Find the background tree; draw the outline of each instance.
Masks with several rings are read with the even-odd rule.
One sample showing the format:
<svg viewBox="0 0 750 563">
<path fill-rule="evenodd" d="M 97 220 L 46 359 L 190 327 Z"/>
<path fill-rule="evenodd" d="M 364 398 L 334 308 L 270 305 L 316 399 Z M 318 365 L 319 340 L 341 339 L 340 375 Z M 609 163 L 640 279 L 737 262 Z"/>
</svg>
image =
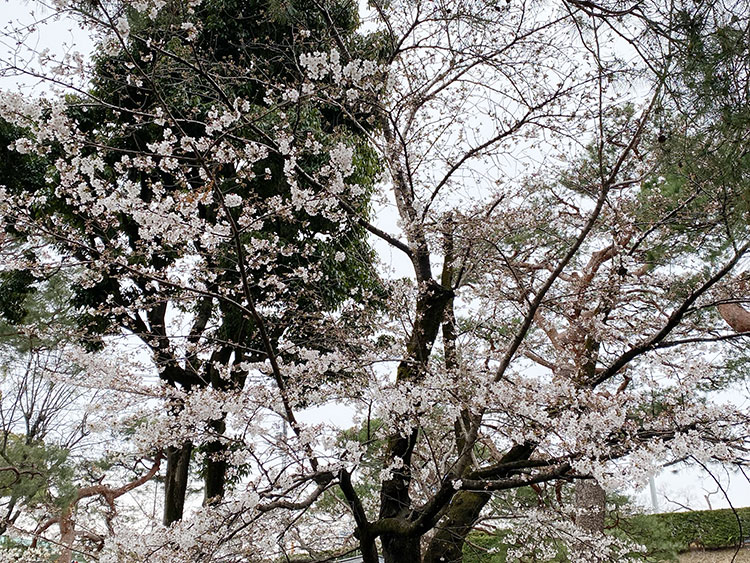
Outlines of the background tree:
<svg viewBox="0 0 750 563">
<path fill-rule="evenodd" d="M 2 355 L 0 393 L 0 456 L 3 460 L 2 481 L 2 518 L 0 525 L 3 534 L 26 512 L 55 504 L 64 505 L 73 485 L 74 463 L 69 456 L 70 452 L 86 438 L 85 420 L 67 420 L 67 414 L 82 397 L 82 391 L 64 382 L 76 374 L 76 368 L 67 361 L 64 348 L 71 343 L 59 333 L 70 328 L 69 307 L 63 279 L 55 278 L 44 284 L 32 285 L 33 278 L 27 269 L 5 275 L 2 281 L 3 309 L 0 324 L 0 349 Z"/>
<path fill-rule="evenodd" d="M 108 459 L 102 444 L 107 435 L 93 430 L 98 416 L 85 405 L 102 401 L 102 391 L 71 383 L 84 372 L 74 363 L 76 326 L 68 282 L 63 273 L 44 281 L 31 279 L 20 286 L 17 281 L 31 274 L 27 269 L 4 277 L 4 317 L 11 322 L 0 322 L 0 348 L 2 355 L 0 393 L 0 456 L 2 460 L 0 491 L 3 512 L 0 527 L 3 535 L 16 536 L 24 532 L 32 536 L 29 554 L 32 558 L 41 537 L 43 541 L 52 526 L 58 526 L 60 541 L 48 556 L 58 561 L 71 561 L 74 544 L 78 539 L 78 547 L 88 553 L 90 545 L 102 545 L 103 539 L 97 521 L 102 514 L 96 505 L 100 499 L 106 507 L 102 520 L 108 521 L 115 516 L 114 499 L 149 481 L 159 468 L 158 463 L 134 481 L 113 489 L 102 482 L 106 468 L 122 474 L 121 460 Z M 85 529 L 76 529 L 75 523 L 79 510 L 87 515 Z M 81 501 L 89 501 L 96 501 L 83 508 Z"/>
</svg>

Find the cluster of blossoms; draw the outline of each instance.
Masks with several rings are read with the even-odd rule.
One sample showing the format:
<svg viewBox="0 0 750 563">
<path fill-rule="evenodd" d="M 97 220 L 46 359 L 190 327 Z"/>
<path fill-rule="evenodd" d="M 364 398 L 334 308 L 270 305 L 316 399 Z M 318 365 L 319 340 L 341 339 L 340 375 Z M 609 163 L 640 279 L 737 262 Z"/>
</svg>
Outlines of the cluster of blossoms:
<svg viewBox="0 0 750 563">
<path fill-rule="evenodd" d="M 383 71 L 383 67 L 375 61 L 362 59 L 350 61 L 344 65 L 341 64 L 341 55 L 337 49 L 333 49 L 329 52 L 315 52 L 300 55 L 299 61 L 301 66 L 305 69 L 307 77 L 313 81 L 322 81 L 329 77 L 339 86 L 346 86 L 353 85 L 360 86 L 368 79 Z"/>
<path fill-rule="evenodd" d="M 510 560 L 522 560 L 531 557 L 541 560 L 554 560 L 558 554 L 558 549 L 561 542 L 569 546 L 570 554 L 582 563 L 594 563 L 604 560 L 626 560 L 631 556 L 637 556 L 645 551 L 644 547 L 629 541 L 614 537 L 592 534 L 590 530 L 577 526 L 569 519 L 562 519 L 543 510 L 533 509 L 524 511 L 523 522 L 515 526 L 507 539 L 509 544 L 507 556 Z"/>
</svg>

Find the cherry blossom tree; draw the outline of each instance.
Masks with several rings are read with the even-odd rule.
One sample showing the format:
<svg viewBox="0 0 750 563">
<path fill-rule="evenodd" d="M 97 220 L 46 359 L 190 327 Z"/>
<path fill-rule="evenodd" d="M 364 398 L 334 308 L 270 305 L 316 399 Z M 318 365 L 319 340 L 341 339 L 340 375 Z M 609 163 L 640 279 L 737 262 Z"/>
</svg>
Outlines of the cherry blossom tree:
<svg viewBox="0 0 750 563">
<path fill-rule="evenodd" d="M 62 270 L 72 277 L 80 341 L 88 347 L 72 358 L 82 371 L 81 383 L 103 391 L 111 424 L 128 435 L 121 449 L 148 469 L 115 485 L 79 486 L 76 500 L 101 496 L 110 508 L 101 561 L 243 561 L 302 558 L 324 560 L 359 549 L 365 562 L 461 561 L 465 540 L 502 491 L 582 481 L 613 489 L 645 480 L 664 463 L 685 459 L 747 464 L 748 415 L 721 390 L 744 381 L 732 362 L 747 349 L 747 141 L 740 125 L 747 106 L 747 52 L 726 47 L 747 33 L 745 8 L 660 2 L 374 1 L 366 14 L 349 2 L 142 2 L 57 3 L 101 41 L 91 64 L 72 52 L 59 62 L 45 52 L 26 64 L 7 59 L 5 73 L 22 72 L 50 80 L 54 92 L 39 100 L 5 92 L 0 103 L 15 169 L 43 170 L 26 184 L 0 178 L 9 275 L 44 279 Z M 515 506 L 512 533 L 538 557 L 552 556 L 561 541 L 581 560 L 623 560 L 634 548 L 585 523 L 598 515 Z M 166 458 L 162 519 L 152 511 L 130 520 L 114 510 L 116 500 L 159 473 Z M 312 408 L 352 408 L 361 440 L 342 438 L 341 428 L 312 420 Z M 720 89 L 691 65 L 690 52 L 710 53 L 725 69 Z M 403 257 L 410 271 L 376 274 L 373 249 Z M 53 521 L 68 552 L 75 546 L 67 511 Z M 203 504 L 190 497 L 191 470 L 203 478 Z"/>
</svg>

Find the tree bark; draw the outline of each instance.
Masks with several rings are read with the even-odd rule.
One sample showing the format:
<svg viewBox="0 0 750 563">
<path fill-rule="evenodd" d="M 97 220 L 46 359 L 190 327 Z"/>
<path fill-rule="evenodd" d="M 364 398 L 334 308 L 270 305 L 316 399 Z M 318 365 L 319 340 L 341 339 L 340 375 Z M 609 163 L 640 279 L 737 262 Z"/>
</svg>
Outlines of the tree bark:
<svg viewBox="0 0 750 563">
<path fill-rule="evenodd" d="M 409 487 L 411 480 L 411 472 L 410 468 L 412 452 L 417 439 L 418 430 L 414 429 L 409 437 L 397 436 L 391 437 L 389 444 L 389 461 L 397 457 L 403 459 L 403 467 L 393 470 L 393 476 L 382 483 L 380 496 L 381 500 L 380 518 L 402 518 L 408 521 L 411 511 L 411 500 L 409 492 Z M 406 537 L 396 534 L 383 534 L 381 537 L 382 547 L 385 563 L 398 563 L 417 562 L 421 561 L 420 544 L 420 537 Z"/>
<path fill-rule="evenodd" d="M 421 559 L 420 537 L 406 537 L 394 535 L 389 535 L 381 538 L 383 549 L 383 555 L 385 563 L 419 563 Z"/>
<path fill-rule="evenodd" d="M 725 304 L 717 305 L 717 310 L 721 316 L 730 327 L 737 332 L 746 332 L 750 331 L 750 312 L 745 309 L 744 307 L 736 303 L 729 303 Z"/>
<path fill-rule="evenodd" d="M 18 514 L 12 515 L 18 500 L 15 494 L 11 494 L 7 509 L 6 515 L 0 522 L 0 537 L 6 532 L 9 525 L 15 522 Z"/>
<path fill-rule="evenodd" d="M 431 280 L 425 283 L 418 297 L 415 323 L 407 348 L 406 360 L 402 361 L 397 370 L 397 382 L 401 384 L 420 380 L 442 322 L 445 308 L 454 293 L 450 290 Z M 381 502 L 380 518 L 402 518 L 408 522 L 413 515 L 409 490 L 411 479 L 411 456 L 418 437 L 418 431 L 415 427 L 409 436 L 393 435 L 389 440 L 386 463 L 391 464 L 397 457 L 401 460 L 402 466 L 393 470 L 392 477 L 382 483 L 380 498 Z M 420 536 L 408 537 L 393 532 L 381 536 L 385 563 L 411 563 L 421 561 Z"/>
<path fill-rule="evenodd" d="M 72 507 L 65 508 L 59 517 L 60 541 L 60 552 L 54 563 L 72 563 L 73 544 L 75 540 L 75 524 L 71 514 Z"/>
<path fill-rule="evenodd" d="M 424 556 L 423 563 L 459 563 L 463 561 L 463 547 L 468 534 L 479 517 L 480 513 L 491 497 L 491 493 L 470 491 L 461 491 L 455 495 L 448 512 L 431 540 Z"/>
<path fill-rule="evenodd" d="M 223 436 L 226 430 L 225 413 L 221 417 L 210 422 L 212 433 L 218 438 L 205 446 L 206 459 L 204 466 L 204 505 L 217 501 L 225 495 L 228 465 L 226 459 L 228 446 L 218 437 Z M 233 372 L 233 380 L 224 380 L 215 365 L 227 365 L 232 354 L 235 353 L 235 363 L 243 362 L 244 354 L 233 346 L 224 346 L 213 353 L 206 367 L 207 374 L 211 387 L 217 390 L 242 389 L 245 382 L 244 375 Z M 235 336 L 237 342 L 243 341 L 246 337 L 246 323 L 242 323 L 240 328 Z"/>
<path fill-rule="evenodd" d="M 603 533 L 605 522 L 606 506 L 605 491 L 596 480 L 590 479 L 576 481 L 575 488 L 576 516 L 576 525 L 588 531 L 596 533 Z"/>
<path fill-rule="evenodd" d="M 204 488 L 204 505 L 217 501 L 223 497 L 225 493 L 226 475 L 228 467 L 225 456 L 227 449 L 226 445 L 219 440 L 215 440 L 206 445 L 206 454 Z M 224 434 L 226 427 L 224 420 L 216 420 L 211 422 L 211 426 L 213 431 L 220 435 Z"/>
<path fill-rule="evenodd" d="M 573 557 L 580 560 L 605 562 L 609 560 L 596 555 L 592 552 L 591 543 L 588 538 L 603 534 L 605 526 L 606 504 L 605 491 L 595 479 L 588 479 L 575 482 L 575 507 L 576 511 L 575 520 L 576 525 L 587 532 L 585 540 L 574 543 L 571 547 Z"/>
<path fill-rule="evenodd" d="M 167 464 L 165 484 L 165 498 L 163 520 L 164 525 L 167 526 L 182 519 L 187 489 L 190 459 L 193 447 L 192 442 L 186 441 L 181 447 L 170 446 L 167 450 Z"/>
<path fill-rule="evenodd" d="M 362 563 L 378 563 L 380 562 L 375 541 L 369 538 L 366 540 L 362 540 L 360 544 L 360 548 L 362 555 Z"/>
<path fill-rule="evenodd" d="M 470 491 L 459 491 L 454 497 L 446 513 L 436 528 L 436 532 L 430 542 L 425 554 L 424 563 L 462 562 L 463 558 L 463 549 L 466 538 L 476 523 L 483 509 L 491 498 L 491 493 Z M 530 443 L 515 445 L 502 456 L 500 463 L 505 463 L 524 460 L 529 458 L 535 449 L 535 445 Z M 490 478 L 502 478 L 507 476 L 507 472 L 499 472 Z"/>
</svg>

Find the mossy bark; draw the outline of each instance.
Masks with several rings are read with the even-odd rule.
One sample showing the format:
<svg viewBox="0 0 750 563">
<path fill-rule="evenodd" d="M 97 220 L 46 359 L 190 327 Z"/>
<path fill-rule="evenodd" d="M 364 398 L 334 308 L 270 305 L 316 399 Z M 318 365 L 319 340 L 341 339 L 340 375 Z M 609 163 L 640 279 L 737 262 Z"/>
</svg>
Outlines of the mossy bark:
<svg viewBox="0 0 750 563">
<path fill-rule="evenodd" d="M 492 494 L 485 492 L 461 491 L 455 495 L 448 513 L 433 537 L 424 556 L 423 563 L 460 563 L 463 559 L 463 545 L 468 534 L 479 517 L 481 511 L 490 499 Z"/>
<path fill-rule="evenodd" d="M 423 563 L 436 563 L 461 562 L 463 558 L 463 549 L 467 536 L 478 520 L 484 507 L 491 498 L 491 493 L 478 491 L 460 491 L 454 497 L 444 516 L 439 523 L 426 551 Z M 531 443 L 514 445 L 500 460 L 501 464 L 529 459 L 536 446 Z M 499 479 L 507 477 L 507 472 L 499 471 L 495 474 L 485 476 L 489 479 Z"/>
</svg>

